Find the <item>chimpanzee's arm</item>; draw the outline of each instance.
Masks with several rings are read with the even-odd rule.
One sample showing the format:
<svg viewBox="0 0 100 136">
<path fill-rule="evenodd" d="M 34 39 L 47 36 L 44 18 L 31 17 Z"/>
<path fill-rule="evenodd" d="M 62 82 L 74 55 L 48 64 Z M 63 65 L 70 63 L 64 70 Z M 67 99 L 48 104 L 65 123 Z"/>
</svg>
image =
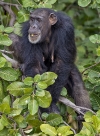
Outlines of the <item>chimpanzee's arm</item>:
<svg viewBox="0 0 100 136">
<path fill-rule="evenodd" d="M 66 84 L 69 77 L 71 71 L 73 67 L 73 64 L 69 63 L 66 62 L 66 63 L 59 59 L 55 60 L 55 61 L 52 65 L 50 71 L 55 72 L 58 76 L 58 77 L 53 85 L 48 88 L 52 96 L 53 102 L 57 103 L 55 102 L 57 102 L 60 95 L 60 93 L 62 89 Z"/>
</svg>

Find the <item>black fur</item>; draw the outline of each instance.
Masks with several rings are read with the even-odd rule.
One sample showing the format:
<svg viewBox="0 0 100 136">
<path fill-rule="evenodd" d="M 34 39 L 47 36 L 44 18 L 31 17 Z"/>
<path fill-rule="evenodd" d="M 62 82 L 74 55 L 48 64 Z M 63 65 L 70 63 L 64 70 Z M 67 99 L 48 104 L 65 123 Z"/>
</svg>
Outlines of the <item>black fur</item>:
<svg viewBox="0 0 100 136">
<path fill-rule="evenodd" d="M 45 10 L 49 16 L 50 13 L 54 13 L 57 17 L 58 20 L 56 24 L 51 26 L 51 35 L 46 37 L 50 37 L 48 42 L 45 38 L 42 42 L 35 44 L 33 44 L 29 42 L 28 37 L 28 30 L 30 26 L 29 21 L 28 21 L 23 24 L 22 31 L 22 37 L 19 37 L 19 41 L 20 42 L 15 45 L 13 45 L 13 49 L 15 50 L 15 54 L 14 54 L 18 61 L 20 62 L 22 71 L 25 76 L 30 76 L 34 77 L 38 73 L 42 74 L 43 72 L 50 71 L 57 73 L 58 77 L 54 84 L 48 88 L 52 96 L 52 102 L 51 107 L 44 111 L 51 112 L 57 112 L 56 103 L 57 102 L 60 95 L 61 90 L 65 85 L 69 92 L 71 96 L 72 95 L 75 100 L 76 104 L 81 106 L 90 107 L 90 104 L 88 95 L 84 88 L 84 87 L 81 76 L 79 72 L 74 63 L 75 62 L 76 52 L 76 48 L 74 38 L 74 28 L 71 20 L 68 16 L 61 12 L 56 12 L 50 9 L 46 9 L 44 8 L 42 9 L 37 9 L 39 13 L 40 11 Z M 54 59 L 52 61 L 52 57 L 53 55 Z"/>
</svg>

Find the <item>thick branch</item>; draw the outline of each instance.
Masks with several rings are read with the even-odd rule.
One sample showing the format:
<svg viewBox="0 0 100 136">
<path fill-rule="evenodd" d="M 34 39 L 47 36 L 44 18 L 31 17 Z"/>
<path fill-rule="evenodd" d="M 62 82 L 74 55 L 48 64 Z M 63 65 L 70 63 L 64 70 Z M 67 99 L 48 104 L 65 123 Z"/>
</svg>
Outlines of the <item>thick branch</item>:
<svg viewBox="0 0 100 136">
<path fill-rule="evenodd" d="M 94 112 L 90 109 L 83 107 L 77 106 L 69 100 L 68 99 L 61 96 L 59 97 L 59 101 L 72 108 L 78 113 L 84 115 L 84 111 L 83 113 L 82 110 L 89 111 L 93 113 L 94 114 L 96 113 Z"/>
<path fill-rule="evenodd" d="M 14 68 L 18 68 L 19 67 L 19 63 L 13 59 L 12 59 L 6 55 L 7 54 L 2 53 L 3 57 L 7 59 L 6 60 L 10 62 Z"/>
<path fill-rule="evenodd" d="M 9 54 L 13 54 L 14 52 L 15 51 L 11 51 L 1 50 L 0 48 L 0 52 Z"/>
</svg>

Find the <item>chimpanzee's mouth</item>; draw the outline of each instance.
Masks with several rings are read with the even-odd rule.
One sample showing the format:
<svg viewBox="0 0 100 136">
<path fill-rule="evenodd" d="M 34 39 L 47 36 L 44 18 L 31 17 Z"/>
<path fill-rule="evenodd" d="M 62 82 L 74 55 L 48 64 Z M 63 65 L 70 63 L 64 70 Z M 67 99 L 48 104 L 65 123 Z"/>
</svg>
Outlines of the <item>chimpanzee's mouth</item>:
<svg viewBox="0 0 100 136">
<path fill-rule="evenodd" d="M 35 43 L 39 42 L 41 38 L 41 34 L 39 33 L 32 33 L 28 35 L 28 38 L 30 42 L 35 44 Z"/>
<path fill-rule="evenodd" d="M 41 34 L 37 34 L 31 33 L 33 34 L 29 34 L 31 38 L 32 37 L 37 37 Z"/>
</svg>

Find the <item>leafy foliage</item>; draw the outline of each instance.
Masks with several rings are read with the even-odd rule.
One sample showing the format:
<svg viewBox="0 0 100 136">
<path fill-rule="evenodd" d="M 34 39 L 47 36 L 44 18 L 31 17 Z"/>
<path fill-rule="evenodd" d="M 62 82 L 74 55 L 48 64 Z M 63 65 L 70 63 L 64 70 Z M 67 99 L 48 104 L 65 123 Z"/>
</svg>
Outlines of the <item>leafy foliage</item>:
<svg viewBox="0 0 100 136">
<path fill-rule="evenodd" d="M 39 106 L 44 108 L 49 107 L 52 99 L 50 94 L 47 90 L 47 87 L 53 84 L 58 76 L 54 73 L 50 72 L 43 73 L 42 75 L 37 74 L 34 78 L 26 77 L 22 82 L 21 77 L 21 72 L 17 69 L 13 69 L 10 63 L 3 57 L 1 53 L 0 54 L 0 135 L 5 136 L 5 135 L 14 136 L 23 136 L 23 133 L 30 136 L 32 135 L 39 136 L 39 135 L 44 136 L 48 135 L 51 136 L 55 135 L 61 136 L 74 135 L 71 126 L 77 131 L 77 126 L 76 115 L 75 111 L 68 107 L 58 102 L 58 107 L 60 108 L 61 114 L 63 117 L 57 114 L 52 114 L 54 113 L 49 114 L 49 115 L 45 113 L 41 116 L 45 121 L 40 121 L 37 115 L 38 110 Z M 92 107 L 95 111 L 100 110 L 100 37 L 99 33 L 100 25 L 100 0 L 50 0 L 21 0 L 15 1 L 3 0 L 9 6 L 16 16 L 16 21 L 13 27 L 9 26 L 9 23 L 11 19 L 10 15 L 4 10 L 2 6 L 0 8 L 0 52 L 6 48 L 12 44 L 12 42 L 9 36 L 10 33 L 14 33 L 21 36 L 20 32 L 21 24 L 22 23 L 28 20 L 30 11 L 40 7 L 45 7 L 63 11 L 69 15 L 72 19 L 75 27 L 75 39 L 78 51 L 77 56 L 76 63 L 83 75 L 84 80 L 86 88 L 89 90 Z M 89 113 L 85 114 L 85 122 L 83 123 L 83 127 L 80 133 L 76 134 L 76 136 L 89 136 L 100 135 L 100 111 L 98 111 L 96 115 Z M 61 95 L 69 98 L 67 94 L 67 90 L 63 87 Z M 66 121 L 70 126 L 65 125 L 64 121 Z M 66 118 L 66 112 L 68 113 Z"/>
<path fill-rule="evenodd" d="M 95 134 L 95 136 L 100 134 L 100 110 L 99 110 L 96 115 L 94 115 L 88 112 L 86 113 L 84 119 L 85 117 L 85 122 L 83 122 L 83 127 L 79 134 L 74 135 L 77 136 L 94 136 Z"/>
</svg>

